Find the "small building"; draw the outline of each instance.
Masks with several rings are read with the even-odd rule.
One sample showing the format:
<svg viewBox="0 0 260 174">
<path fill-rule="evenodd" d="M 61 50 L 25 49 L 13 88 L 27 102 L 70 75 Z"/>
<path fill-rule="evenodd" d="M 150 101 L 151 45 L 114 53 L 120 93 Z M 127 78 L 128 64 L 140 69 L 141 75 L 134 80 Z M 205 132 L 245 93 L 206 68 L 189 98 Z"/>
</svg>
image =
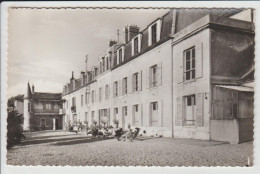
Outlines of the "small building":
<svg viewBox="0 0 260 174">
<path fill-rule="evenodd" d="M 53 130 L 62 129 L 63 127 L 62 110 L 62 106 L 61 93 L 50 93 L 36 92 L 34 91 L 34 87 L 33 85 L 31 90 L 31 88 L 29 83 L 28 83 L 26 91 L 24 95 L 20 95 L 16 97 L 15 98 L 15 108 L 17 112 L 23 115 L 23 130 L 27 131 L 42 130 Z"/>
</svg>

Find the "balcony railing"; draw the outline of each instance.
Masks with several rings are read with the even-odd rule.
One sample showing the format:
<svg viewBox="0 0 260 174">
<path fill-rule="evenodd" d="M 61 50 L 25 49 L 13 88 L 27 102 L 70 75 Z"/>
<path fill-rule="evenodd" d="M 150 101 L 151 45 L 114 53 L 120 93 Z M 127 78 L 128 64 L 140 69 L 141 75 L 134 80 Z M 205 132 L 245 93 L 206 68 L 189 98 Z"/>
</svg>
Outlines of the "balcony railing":
<svg viewBox="0 0 260 174">
<path fill-rule="evenodd" d="M 34 109 L 34 112 L 37 113 L 59 113 L 59 109 Z"/>
</svg>

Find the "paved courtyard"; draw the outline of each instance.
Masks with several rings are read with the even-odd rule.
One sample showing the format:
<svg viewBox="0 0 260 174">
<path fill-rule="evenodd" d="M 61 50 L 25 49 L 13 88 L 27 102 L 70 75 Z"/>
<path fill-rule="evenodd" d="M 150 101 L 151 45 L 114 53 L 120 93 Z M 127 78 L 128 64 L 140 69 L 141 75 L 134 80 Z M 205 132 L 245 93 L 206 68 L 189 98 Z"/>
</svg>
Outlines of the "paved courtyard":
<svg viewBox="0 0 260 174">
<path fill-rule="evenodd" d="M 54 165 L 87 166 L 99 165 L 100 166 L 184 166 L 246 166 L 248 162 L 249 157 L 252 165 L 253 143 L 251 142 L 233 145 L 222 142 L 182 139 L 146 137 L 141 137 L 133 142 L 126 141 L 126 142 L 117 141 L 116 139 L 102 139 L 104 138 L 93 139 L 82 134 L 75 135 L 77 134 L 60 131 L 47 131 L 43 132 L 31 133 L 20 145 L 16 145 L 12 149 L 8 150 L 7 157 L 7 164 L 12 165 Z"/>
</svg>

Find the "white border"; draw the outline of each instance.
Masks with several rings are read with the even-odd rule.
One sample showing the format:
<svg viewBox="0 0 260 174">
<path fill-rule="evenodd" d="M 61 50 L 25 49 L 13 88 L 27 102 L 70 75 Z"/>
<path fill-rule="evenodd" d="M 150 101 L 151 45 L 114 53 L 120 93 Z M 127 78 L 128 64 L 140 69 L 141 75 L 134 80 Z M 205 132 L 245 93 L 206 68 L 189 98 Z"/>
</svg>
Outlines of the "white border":
<svg viewBox="0 0 260 174">
<path fill-rule="evenodd" d="M 149 2 L 148 1 L 142 2 L 121 2 L 117 1 L 111 2 L 96 2 L 90 1 L 92 2 L 3 2 L 1 5 L 1 173 L 5 174 L 6 173 L 10 174 L 15 173 L 23 174 L 32 173 L 42 174 L 43 173 L 68 173 L 68 174 L 77 172 L 82 173 L 99 173 L 104 172 L 108 173 L 123 172 L 126 174 L 136 172 L 141 173 L 145 172 L 154 173 L 184 173 L 191 172 L 203 174 L 209 173 L 213 174 L 222 172 L 228 173 L 233 172 L 237 174 L 244 173 L 258 173 L 259 165 L 259 152 L 260 138 L 259 132 L 260 128 L 259 119 L 259 93 L 257 89 L 260 82 L 258 75 L 260 74 L 258 57 L 260 48 L 259 45 L 260 40 L 259 35 L 259 21 L 260 2 L 253 1 L 249 2 L 241 1 L 188 1 L 176 1 L 168 2 L 170 1 L 156 2 L 155 1 Z M 255 74 L 255 115 L 255 120 L 254 139 L 255 137 L 254 146 L 254 166 L 249 168 L 243 167 L 209 167 L 211 168 L 203 167 L 152 167 L 68 167 L 70 166 L 62 167 L 50 167 L 39 166 L 31 167 L 19 166 L 21 167 L 13 166 L 6 166 L 6 145 L 5 141 L 6 129 L 6 104 L 7 100 L 6 95 L 7 83 L 7 43 L 8 39 L 7 30 L 8 8 L 9 6 L 38 7 L 174 7 L 178 8 L 185 7 L 189 8 L 196 7 L 201 7 L 212 8 L 216 7 L 223 8 L 252 8 L 256 9 L 255 21 L 256 33 L 255 42 L 256 40 L 255 51 L 255 65 L 256 69 Z"/>
</svg>

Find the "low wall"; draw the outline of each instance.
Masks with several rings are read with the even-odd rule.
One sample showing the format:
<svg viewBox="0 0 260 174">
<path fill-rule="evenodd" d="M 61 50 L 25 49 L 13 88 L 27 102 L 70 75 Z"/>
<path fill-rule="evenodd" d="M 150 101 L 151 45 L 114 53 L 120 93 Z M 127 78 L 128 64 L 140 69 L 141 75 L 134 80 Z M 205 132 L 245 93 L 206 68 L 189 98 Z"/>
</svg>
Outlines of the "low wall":
<svg viewBox="0 0 260 174">
<path fill-rule="evenodd" d="M 210 120 L 210 124 L 211 140 L 224 141 L 226 141 L 232 144 L 238 144 L 239 142 L 239 122 L 237 119 L 233 119 L 231 120 Z"/>
</svg>

